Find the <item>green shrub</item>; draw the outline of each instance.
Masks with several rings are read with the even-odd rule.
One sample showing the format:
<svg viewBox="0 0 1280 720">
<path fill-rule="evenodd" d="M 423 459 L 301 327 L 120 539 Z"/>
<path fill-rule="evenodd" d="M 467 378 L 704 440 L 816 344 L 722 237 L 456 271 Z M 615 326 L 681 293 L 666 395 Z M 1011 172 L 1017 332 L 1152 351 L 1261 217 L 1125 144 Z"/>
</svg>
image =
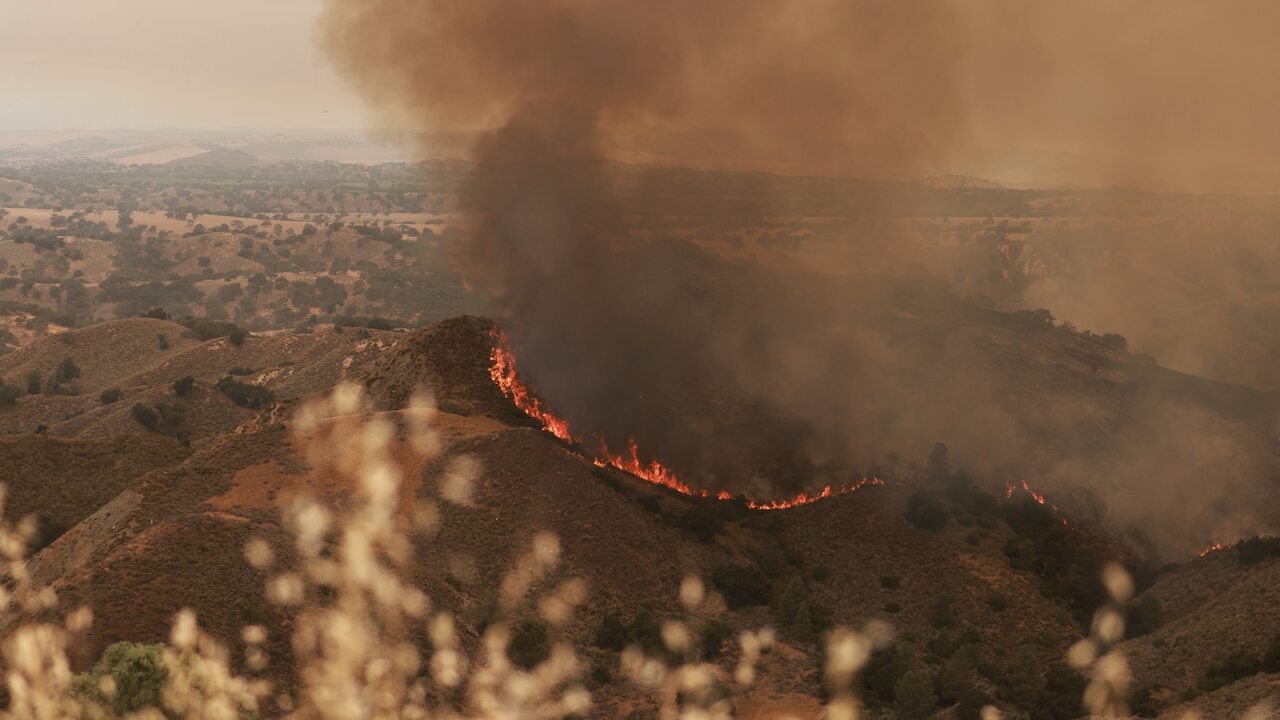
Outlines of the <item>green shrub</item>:
<svg viewBox="0 0 1280 720">
<path fill-rule="evenodd" d="M 915 669 L 906 673 L 895 687 L 894 709 L 899 720 L 924 720 L 930 716 L 938 706 L 938 700 L 931 677 L 923 669 Z"/>
<path fill-rule="evenodd" d="M 189 375 L 176 380 L 173 384 L 173 392 L 179 397 L 185 397 L 193 389 L 194 383 L 194 378 Z"/>
<path fill-rule="evenodd" d="M 895 645 L 873 651 L 861 675 L 863 689 L 861 695 L 864 701 L 880 704 L 892 703 L 896 696 L 896 687 L 903 677 L 910 670 L 910 658 Z"/>
<path fill-rule="evenodd" d="M 101 404 L 106 405 L 114 403 L 120 400 L 123 396 L 122 391 L 118 388 L 111 388 L 103 391 L 100 395 L 100 400 Z"/>
<path fill-rule="evenodd" d="M 144 644 L 129 642 L 117 642 L 108 646 L 90 673 L 76 677 L 76 685 L 87 698 L 96 702 L 108 709 L 117 717 L 151 708 L 162 708 L 162 692 L 168 680 L 168 672 L 163 659 L 164 646 L 157 644 Z M 108 676 L 114 681 L 115 691 L 111 698 L 104 697 L 101 692 L 101 680 Z"/>
</svg>

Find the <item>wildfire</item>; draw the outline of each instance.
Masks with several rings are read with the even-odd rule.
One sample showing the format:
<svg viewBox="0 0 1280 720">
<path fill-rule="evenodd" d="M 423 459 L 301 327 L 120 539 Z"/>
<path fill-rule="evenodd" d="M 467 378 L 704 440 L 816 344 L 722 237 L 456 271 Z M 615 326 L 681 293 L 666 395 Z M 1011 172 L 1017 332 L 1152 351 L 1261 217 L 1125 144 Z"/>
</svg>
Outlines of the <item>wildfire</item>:
<svg viewBox="0 0 1280 720">
<path fill-rule="evenodd" d="M 1203 558 L 1214 553 L 1232 548 L 1238 543 L 1215 543 L 1206 548 L 1199 553 L 1199 557 Z"/>
<path fill-rule="evenodd" d="M 626 453 L 620 454 L 612 452 L 602 438 L 597 438 L 591 443 L 584 443 L 571 433 L 568 422 L 552 413 L 530 389 L 519 379 L 515 357 L 504 334 L 498 330 L 493 331 L 494 347 L 491 353 L 490 377 L 504 395 L 510 399 L 517 408 L 540 423 L 544 429 L 563 441 L 582 447 L 592 446 L 596 448 L 592 461 L 598 466 L 615 468 L 651 483 L 691 497 L 712 498 L 722 501 L 734 500 L 730 493 L 722 491 L 714 495 L 706 490 L 695 490 L 678 478 L 676 473 L 657 459 L 644 459 L 636 441 L 630 438 Z M 761 501 L 748 499 L 745 504 L 749 509 L 766 511 L 786 509 L 853 492 L 869 485 L 883 485 L 884 481 L 874 477 L 865 477 L 854 483 L 842 486 L 827 485 L 819 492 L 812 494 L 802 492 L 790 498 Z"/>
<path fill-rule="evenodd" d="M 1025 479 L 1020 482 L 1020 488 L 1040 505 L 1047 506 L 1052 510 L 1059 515 L 1059 519 L 1063 525 L 1068 525 L 1066 518 L 1062 516 L 1056 504 L 1048 503 L 1044 495 L 1033 490 L 1029 485 Z M 1014 485 L 1006 484 L 1006 497 L 1007 499 L 1012 497 L 1016 489 Z"/>
</svg>

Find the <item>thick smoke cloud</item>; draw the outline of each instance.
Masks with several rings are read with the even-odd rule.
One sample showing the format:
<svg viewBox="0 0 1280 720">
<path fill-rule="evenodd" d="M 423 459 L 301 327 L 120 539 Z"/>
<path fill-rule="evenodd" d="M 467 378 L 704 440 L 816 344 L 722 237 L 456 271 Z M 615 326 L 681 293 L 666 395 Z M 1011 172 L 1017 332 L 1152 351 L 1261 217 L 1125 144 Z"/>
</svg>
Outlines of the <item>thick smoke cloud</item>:
<svg viewBox="0 0 1280 720">
<path fill-rule="evenodd" d="M 476 224 L 458 255 L 459 269 L 510 334 L 527 377 L 576 430 L 619 448 L 631 436 L 695 484 L 764 496 L 850 479 L 896 453 L 918 458 L 939 438 L 983 476 L 1013 482 L 1029 477 L 1065 494 L 1082 487 L 1104 502 L 1103 514 L 1141 527 L 1165 550 L 1183 552 L 1221 532 L 1242 532 L 1265 521 L 1247 512 L 1262 467 L 1255 425 L 1202 411 L 1182 386 L 1135 400 L 1118 391 L 1146 377 L 1116 356 L 1107 370 L 1062 365 L 1063 348 L 1042 347 L 959 311 L 930 278 L 907 272 L 890 278 L 896 237 L 852 237 L 865 267 L 820 273 L 722 261 L 691 243 L 652 242 L 632 218 L 636 197 L 656 198 L 646 212 L 680 214 L 674 226 L 732 228 L 767 218 L 777 200 L 767 178 L 752 186 L 744 204 L 718 205 L 731 190 L 705 195 L 685 188 L 679 172 L 613 161 L 652 161 L 705 168 L 890 178 L 917 178 L 973 158 L 1002 137 L 1015 149 L 1027 145 L 1034 124 L 1069 157 L 1132 145 L 1136 153 L 1102 171 L 1132 179 L 1175 144 L 1196 140 L 1196 158 L 1209 158 L 1213 146 L 1202 133 L 1165 122 L 1139 142 L 1121 124 L 1127 83 L 1177 76 L 1154 60 L 1119 73 L 1122 84 L 1082 90 L 1061 79 L 1090 77 L 1064 67 L 1059 38 L 1043 50 L 1027 35 L 1058 27 L 1083 41 L 1094 25 L 1053 21 L 1053 11 L 1011 3 L 1000 16 L 945 2 L 635 2 L 451 0 L 334 0 L 324 26 L 336 59 L 373 103 L 397 122 L 431 133 L 483 128 L 463 198 Z M 1107 112 L 1053 118 L 1059 100 L 1101 100 Z M 901 201 L 890 187 L 865 202 L 884 214 Z M 1134 50 L 1105 46 L 1099 57 L 1129 58 Z M 1190 109 L 1156 94 L 1154 107 Z M 1227 468 L 1210 488 L 1202 481 L 1211 469 Z M 1223 113 L 1192 113 L 1211 126 Z"/>
</svg>

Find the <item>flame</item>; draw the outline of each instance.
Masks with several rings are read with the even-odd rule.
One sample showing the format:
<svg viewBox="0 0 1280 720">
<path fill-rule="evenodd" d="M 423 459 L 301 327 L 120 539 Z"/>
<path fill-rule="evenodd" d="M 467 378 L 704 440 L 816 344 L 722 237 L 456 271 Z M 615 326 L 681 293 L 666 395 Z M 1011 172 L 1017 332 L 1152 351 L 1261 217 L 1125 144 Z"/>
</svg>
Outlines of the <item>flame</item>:
<svg viewBox="0 0 1280 720">
<path fill-rule="evenodd" d="M 1231 549 L 1237 545 L 1239 541 L 1226 543 L 1215 543 L 1202 550 L 1199 554 L 1199 557 L 1204 558 L 1211 554 L 1225 550 Z"/>
<path fill-rule="evenodd" d="M 1056 514 L 1063 525 L 1069 525 L 1066 519 L 1061 513 L 1057 505 L 1049 502 L 1043 494 L 1037 492 L 1030 487 L 1026 480 L 1020 480 L 1020 488 L 1033 499 L 1038 505 L 1047 506 Z M 1006 499 L 1011 498 L 1016 490 L 1015 486 L 1011 484 L 1006 484 Z"/>
<path fill-rule="evenodd" d="M 572 434 L 568 422 L 549 411 L 534 392 L 519 379 L 515 357 L 504 333 L 495 329 L 492 333 L 494 341 L 489 372 L 492 380 L 505 396 L 509 398 L 518 409 L 539 422 L 544 429 L 563 441 L 582 447 L 588 445 Z M 597 466 L 614 468 L 686 496 L 732 501 L 734 497 L 725 490 L 715 494 L 705 490 L 695 490 L 679 478 L 675 472 L 657 459 L 644 459 L 636 441 L 629 438 L 626 453 L 613 453 L 602 438 L 597 437 L 589 444 L 597 448 L 592 460 Z M 766 511 L 786 509 L 853 492 L 869 485 L 884 485 L 884 481 L 874 477 L 865 477 L 854 483 L 842 486 L 827 485 L 819 492 L 812 494 L 802 492 L 790 498 L 760 501 L 749 499 L 745 503 L 749 509 Z"/>
</svg>

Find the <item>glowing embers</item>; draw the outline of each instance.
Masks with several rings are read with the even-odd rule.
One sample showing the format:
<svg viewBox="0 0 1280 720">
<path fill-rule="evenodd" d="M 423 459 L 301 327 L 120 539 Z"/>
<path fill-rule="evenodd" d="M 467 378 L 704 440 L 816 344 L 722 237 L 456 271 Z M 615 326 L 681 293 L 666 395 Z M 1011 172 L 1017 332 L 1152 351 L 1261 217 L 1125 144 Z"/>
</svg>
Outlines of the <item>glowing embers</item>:
<svg viewBox="0 0 1280 720">
<path fill-rule="evenodd" d="M 1020 481 L 1020 488 L 1038 504 L 1049 508 L 1056 514 L 1063 525 L 1069 525 L 1066 519 L 1061 513 L 1056 504 L 1048 503 L 1044 495 L 1033 490 L 1025 480 Z M 1006 485 L 1006 499 L 1011 499 L 1016 489 L 1014 485 Z"/>
<path fill-rule="evenodd" d="M 490 377 L 502 392 L 518 409 L 539 422 L 544 429 L 564 441 L 581 448 L 595 447 L 595 451 L 589 451 L 595 464 L 602 467 L 611 467 L 684 495 L 728 501 L 736 499 L 725 490 L 715 494 L 705 490 L 695 490 L 679 478 L 676 473 L 657 459 L 645 458 L 634 439 L 628 439 L 626 453 L 613 453 L 602 438 L 586 441 L 573 435 L 567 421 L 548 410 L 534 392 L 519 379 L 515 357 L 504 334 L 499 329 L 492 332 L 494 344 L 490 359 Z M 786 509 L 853 492 L 869 485 L 884 485 L 883 480 L 865 477 L 857 482 L 839 487 L 828 485 L 818 492 L 811 494 L 802 492 L 790 498 L 762 501 L 747 499 L 744 504 L 751 510 L 777 510 Z"/>
</svg>

